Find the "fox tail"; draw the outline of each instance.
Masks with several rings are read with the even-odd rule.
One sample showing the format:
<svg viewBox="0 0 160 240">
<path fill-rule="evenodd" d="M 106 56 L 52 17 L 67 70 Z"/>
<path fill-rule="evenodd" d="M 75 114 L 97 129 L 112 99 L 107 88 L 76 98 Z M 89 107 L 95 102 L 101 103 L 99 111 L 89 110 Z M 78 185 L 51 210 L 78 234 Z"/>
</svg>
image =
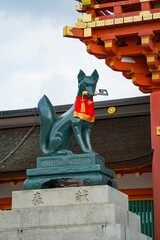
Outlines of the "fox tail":
<svg viewBox="0 0 160 240">
<path fill-rule="evenodd" d="M 48 98 L 44 95 L 40 100 L 38 104 L 38 108 L 40 115 L 40 147 L 42 151 L 45 155 L 50 155 L 50 151 L 48 147 L 49 139 L 49 135 L 51 128 L 51 127 L 53 124 L 57 119 L 56 113 L 53 106 L 52 105 Z"/>
</svg>

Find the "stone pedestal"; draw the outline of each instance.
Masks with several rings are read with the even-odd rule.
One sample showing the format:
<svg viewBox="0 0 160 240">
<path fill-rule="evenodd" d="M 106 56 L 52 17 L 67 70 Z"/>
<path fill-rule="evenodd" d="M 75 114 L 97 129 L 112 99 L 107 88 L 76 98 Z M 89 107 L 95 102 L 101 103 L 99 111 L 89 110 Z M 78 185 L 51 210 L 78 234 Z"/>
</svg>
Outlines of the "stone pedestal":
<svg viewBox="0 0 160 240">
<path fill-rule="evenodd" d="M 103 186 L 89 186 L 65 188 L 34 190 L 13 192 L 12 211 L 0 211 L 0 240 L 37 240 L 70 240 L 68 239 L 77 240 L 145 240 L 149 240 L 150 238 L 140 233 L 140 221 L 138 216 L 128 211 L 128 196 L 109 186 Z"/>
<path fill-rule="evenodd" d="M 111 170 L 105 167 L 105 161 L 98 153 L 92 152 L 93 153 L 81 154 L 59 155 L 55 156 L 37 157 L 37 168 L 33 169 L 27 169 L 27 175 L 28 179 L 24 183 L 24 188 L 28 190 L 35 189 L 39 189 L 43 188 L 43 184 L 51 180 L 64 179 L 77 179 L 82 180 L 85 186 L 100 185 L 108 185 L 117 188 L 117 184 L 114 180 L 116 174 Z"/>
</svg>

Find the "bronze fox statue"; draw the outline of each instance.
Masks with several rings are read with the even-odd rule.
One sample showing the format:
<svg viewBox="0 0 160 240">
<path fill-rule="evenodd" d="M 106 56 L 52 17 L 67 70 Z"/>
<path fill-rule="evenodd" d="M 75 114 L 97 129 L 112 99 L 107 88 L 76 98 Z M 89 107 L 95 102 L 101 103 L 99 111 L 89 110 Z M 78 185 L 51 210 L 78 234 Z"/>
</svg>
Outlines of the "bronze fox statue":
<svg viewBox="0 0 160 240">
<path fill-rule="evenodd" d="M 86 76 L 84 72 L 81 69 L 77 77 L 78 79 L 78 91 L 77 95 L 76 100 L 72 107 L 62 115 L 59 117 L 57 117 L 54 108 L 48 98 L 44 95 L 40 100 L 38 104 L 38 108 L 40 115 L 40 147 L 43 153 L 48 156 L 63 154 L 72 154 L 72 151 L 70 151 L 70 143 L 74 136 L 79 146 L 83 153 L 87 153 L 93 151 L 91 146 L 90 139 L 90 131 L 94 121 L 94 106 L 93 97 L 95 93 L 96 86 L 99 76 L 95 69 L 91 75 L 92 76 Z"/>
</svg>

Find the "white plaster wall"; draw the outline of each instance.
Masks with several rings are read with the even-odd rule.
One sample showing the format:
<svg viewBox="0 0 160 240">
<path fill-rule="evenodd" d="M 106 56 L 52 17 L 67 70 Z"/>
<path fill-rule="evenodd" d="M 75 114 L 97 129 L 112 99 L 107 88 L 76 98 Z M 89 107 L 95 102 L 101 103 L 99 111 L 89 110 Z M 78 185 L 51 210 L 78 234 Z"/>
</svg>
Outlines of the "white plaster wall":
<svg viewBox="0 0 160 240">
<path fill-rule="evenodd" d="M 135 174 L 127 174 L 118 179 L 117 177 L 116 180 L 116 181 L 118 185 L 118 189 L 127 189 L 144 188 L 152 188 L 152 173 L 145 173 L 141 175 L 142 176 L 136 177 Z"/>
</svg>

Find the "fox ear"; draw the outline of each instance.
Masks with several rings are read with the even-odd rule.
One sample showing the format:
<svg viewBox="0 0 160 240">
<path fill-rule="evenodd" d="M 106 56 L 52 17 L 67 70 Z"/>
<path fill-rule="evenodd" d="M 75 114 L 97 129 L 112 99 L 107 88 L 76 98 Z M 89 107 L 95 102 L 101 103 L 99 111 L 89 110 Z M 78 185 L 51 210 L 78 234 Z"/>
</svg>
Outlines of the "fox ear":
<svg viewBox="0 0 160 240">
<path fill-rule="evenodd" d="M 82 79 L 86 76 L 84 72 L 81 70 L 80 69 L 78 76 L 77 76 L 79 84 L 80 83 Z"/>
<path fill-rule="evenodd" d="M 95 81 L 97 82 L 99 78 L 99 74 L 98 74 L 97 70 L 94 70 L 92 74 L 91 75 L 91 76 L 94 80 Z"/>
</svg>

